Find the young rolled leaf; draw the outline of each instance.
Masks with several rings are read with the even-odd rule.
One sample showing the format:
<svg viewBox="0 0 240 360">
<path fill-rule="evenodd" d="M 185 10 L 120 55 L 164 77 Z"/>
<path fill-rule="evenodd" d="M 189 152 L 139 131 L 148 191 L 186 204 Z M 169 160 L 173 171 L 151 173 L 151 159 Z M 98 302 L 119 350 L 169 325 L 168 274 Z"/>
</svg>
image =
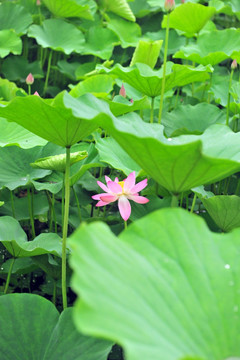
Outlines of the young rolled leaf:
<svg viewBox="0 0 240 360">
<path fill-rule="evenodd" d="M 189 359 L 220 360 L 240 356 L 239 342 L 240 324 L 240 300 L 238 295 L 240 284 L 240 267 L 237 249 L 240 245 L 240 230 L 238 229 L 227 235 L 212 233 L 202 219 L 181 209 L 163 209 L 148 215 L 129 226 L 118 239 L 103 222 L 82 226 L 71 236 L 71 246 L 73 250 L 71 265 L 74 271 L 72 282 L 74 290 L 80 297 L 75 305 L 74 320 L 77 328 L 87 334 L 93 334 L 116 341 L 123 346 L 127 360 L 151 359 L 156 360 L 162 359 L 169 360 Z M 86 277 L 91 280 L 86 282 Z"/>
<path fill-rule="evenodd" d="M 130 66 L 132 66 L 136 63 L 140 62 L 145 64 L 151 67 L 152 69 L 155 66 L 159 56 L 160 51 L 162 46 L 163 40 L 151 41 L 152 40 L 145 41 L 147 40 L 140 40 L 135 50 L 131 60 Z"/>
<path fill-rule="evenodd" d="M 64 172 L 66 168 L 66 154 L 62 154 L 58 155 L 50 156 L 36 160 L 35 162 L 30 164 L 33 168 L 37 168 L 50 170 Z M 86 158 L 88 155 L 87 151 L 79 151 L 70 154 L 70 165 L 72 165 Z"/>
<path fill-rule="evenodd" d="M 96 339 L 84 336 L 76 331 L 72 318 L 72 309 L 67 309 L 60 315 L 54 305 L 49 301 L 39 296 L 31 294 L 8 294 L 0 297 L 0 332 L 2 335 L 0 339 L 1 353 L 2 360 L 22 359 L 41 360 L 106 360 L 111 347 L 111 343 L 106 341 Z"/>
<path fill-rule="evenodd" d="M 119 0 L 112 2 L 114 1 L 108 0 L 100 0 L 100 6 L 106 11 L 108 11 L 116 14 L 130 21 L 134 21 L 133 22 L 136 20 L 134 15 L 127 1 L 128 0 Z"/>
</svg>

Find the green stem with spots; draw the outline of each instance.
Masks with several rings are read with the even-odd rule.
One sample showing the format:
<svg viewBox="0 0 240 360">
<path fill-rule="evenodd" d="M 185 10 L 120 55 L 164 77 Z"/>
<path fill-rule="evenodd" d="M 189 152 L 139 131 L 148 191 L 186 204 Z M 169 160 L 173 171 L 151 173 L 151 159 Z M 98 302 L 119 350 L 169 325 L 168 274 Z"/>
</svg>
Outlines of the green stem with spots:
<svg viewBox="0 0 240 360">
<path fill-rule="evenodd" d="M 234 69 L 232 69 L 231 72 L 229 81 L 228 96 L 227 108 L 226 123 L 227 127 L 229 124 L 229 115 L 230 99 L 231 95 L 230 92 L 232 84 L 232 80 Z"/>
<path fill-rule="evenodd" d="M 167 23 L 165 39 L 164 57 L 163 66 L 163 73 L 162 84 L 161 95 L 159 111 L 158 123 L 161 124 L 161 120 L 163 107 L 164 94 L 165 90 L 165 85 L 166 69 L 167 57 L 168 47 L 169 33 L 170 15 L 170 11 L 167 15 Z"/>
<path fill-rule="evenodd" d="M 66 158 L 65 179 L 65 193 L 64 214 L 63 228 L 62 245 L 62 293 L 63 309 L 67 308 L 67 296 L 66 275 L 66 245 L 68 229 L 69 208 L 70 198 L 70 147 L 66 147 Z"/>
<path fill-rule="evenodd" d="M 46 93 L 46 92 L 48 85 L 49 77 L 51 68 L 51 64 L 53 52 L 52 48 L 49 53 L 48 61 L 47 72 L 45 80 L 43 95 L 47 94 Z"/>
<path fill-rule="evenodd" d="M 178 195 L 172 194 L 171 207 L 174 207 L 172 208 L 177 207 L 178 207 Z"/>
<path fill-rule="evenodd" d="M 7 294 L 8 289 L 9 285 L 12 272 L 13 267 L 15 260 L 14 256 L 11 260 L 12 260 L 10 265 L 7 277 L 5 286 L 4 290 L 4 294 Z"/>
<path fill-rule="evenodd" d="M 31 226 L 32 230 L 32 238 L 34 239 L 36 237 L 35 230 L 34 220 L 33 209 L 32 192 L 30 187 L 28 187 L 27 190 L 28 206 L 29 213 Z"/>
<path fill-rule="evenodd" d="M 13 193 L 10 189 L 10 197 L 11 201 L 12 213 L 13 218 L 16 218 L 15 209 L 14 200 L 13 196 Z"/>
<path fill-rule="evenodd" d="M 191 208 L 190 212 L 193 213 L 196 201 L 197 197 L 197 195 L 195 192 L 193 199 Z"/>
<path fill-rule="evenodd" d="M 152 97 L 151 100 L 151 110 L 150 119 L 150 123 L 153 123 L 154 121 L 154 103 L 155 97 Z"/>
</svg>

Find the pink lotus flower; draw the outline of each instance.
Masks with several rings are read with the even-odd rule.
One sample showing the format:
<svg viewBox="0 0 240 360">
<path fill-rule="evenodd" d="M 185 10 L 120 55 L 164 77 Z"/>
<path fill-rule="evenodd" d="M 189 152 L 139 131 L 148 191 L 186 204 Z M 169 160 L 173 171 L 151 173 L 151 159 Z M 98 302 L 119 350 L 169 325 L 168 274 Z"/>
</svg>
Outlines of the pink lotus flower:
<svg viewBox="0 0 240 360">
<path fill-rule="evenodd" d="M 124 86 L 123 83 L 119 92 L 119 95 L 124 96 L 122 97 L 126 98 L 126 91 Z"/>
<path fill-rule="evenodd" d="M 175 6 L 175 1 L 173 0 L 165 0 L 165 2 L 164 7 L 167 12 L 174 10 Z"/>
<path fill-rule="evenodd" d="M 38 96 L 40 97 L 39 93 L 36 91 L 35 91 L 33 95 Z"/>
<path fill-rule="evenodd" d="M 117 176 L 113 182 L 108 176 L 105 176 L 107 186 L 101 182 L 97 181 L 98 185 L 107 193 L 102 193 L 91 197 L 95 200 L 99 200 L 96 206 L 104 206 L 117 200 L 118 200 L 118 206 L 120 214 L 124 221 L 126 221 L 129 219 L 131 212 L 131 206 L 129 200 L 132 200 L 137 203 L 144 204 L 150 201 L 144 197 L 139 195 L 138 192 L 145 188 L 147 185 L 147 179 L 145 179 L 139 183 L 135 184 L 135 172 L 131 172 L 125 180 L 119 182 Z"/>
<path fill-rule="evenodd" d="M 34 78 L 32 74 L 30 72 L 29 74 L 26 78 L 26 84 L 28 85 L 32 85 L 34 82 Z"/>
<path fill-rule="evenodd" d="M 236 59 L 234 59 L 231 64 L 231 69 L 235 70 L 237 67 L 237 63 Z"/>
</svg>

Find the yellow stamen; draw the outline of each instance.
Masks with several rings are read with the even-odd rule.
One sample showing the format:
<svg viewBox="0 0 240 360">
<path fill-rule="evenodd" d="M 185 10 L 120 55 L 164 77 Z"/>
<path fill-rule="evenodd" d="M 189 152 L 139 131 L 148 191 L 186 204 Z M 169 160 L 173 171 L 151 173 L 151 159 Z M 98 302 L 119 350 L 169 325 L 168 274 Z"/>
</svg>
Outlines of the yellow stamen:
<svg viewBox="0 0 240 360">
<path fill-rule="evenodd" d="M 122 187 L 123 192 L 124 190 L 124 181 L 121 181 L 117 183 Z"/>
</svg>

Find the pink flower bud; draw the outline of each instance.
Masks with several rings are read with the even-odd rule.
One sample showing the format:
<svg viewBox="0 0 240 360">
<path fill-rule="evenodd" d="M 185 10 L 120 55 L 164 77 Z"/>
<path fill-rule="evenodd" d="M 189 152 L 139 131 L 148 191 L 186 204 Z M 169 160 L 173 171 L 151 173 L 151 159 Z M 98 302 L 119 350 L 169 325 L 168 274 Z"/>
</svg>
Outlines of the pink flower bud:
<svg viewBox="0 0 240 360">
<path fill-rule="evenodd" d="M 39 6 L 41 5 L 41 1 L 40 0 L 36 0 L 36 5 Z"/>
<path fill-rule="evenodd" d="M 126 91 L 124 86 L 123 83 L 119 92 L 119 95 L 124 96 L 122 97 L 126 98 Z"/>
<path fill-rule="evenodd" d="M 33 95 L 38 96 L 40 97 L 39 93 L 36 91 L 35 91 Z"/>
<path fill-rule="evenodd" d="M 173 10 L 174 10 L 175 6 L 175 1 L 173 0 L 165 0 L 165 2 L 164 7 L 167 12 L 169 12 Z"/>
<path fill-rule="evenodd" d="M 232 70 L 235 70 L 237 67 L 237 62 L 235 58 L 232 62 L 231 67 Z"/>
<path fill-rule="evenodd" d="M 129 102 L 133 104 L 134 102 L 132 98 L 128 101 L 131 101 Z"/>
<path fill-rule="evenodd" d="M 32 85 L 34 82 L 34 78 L 32 74 L 30 72 L 26 79 L 26 84 L 28 85 Z"/>
<path fill-rule="evenodd" d="M 181 0 L 181 3 L 184 4 L 185 2 L 185 0 Z"/>
</svg>

